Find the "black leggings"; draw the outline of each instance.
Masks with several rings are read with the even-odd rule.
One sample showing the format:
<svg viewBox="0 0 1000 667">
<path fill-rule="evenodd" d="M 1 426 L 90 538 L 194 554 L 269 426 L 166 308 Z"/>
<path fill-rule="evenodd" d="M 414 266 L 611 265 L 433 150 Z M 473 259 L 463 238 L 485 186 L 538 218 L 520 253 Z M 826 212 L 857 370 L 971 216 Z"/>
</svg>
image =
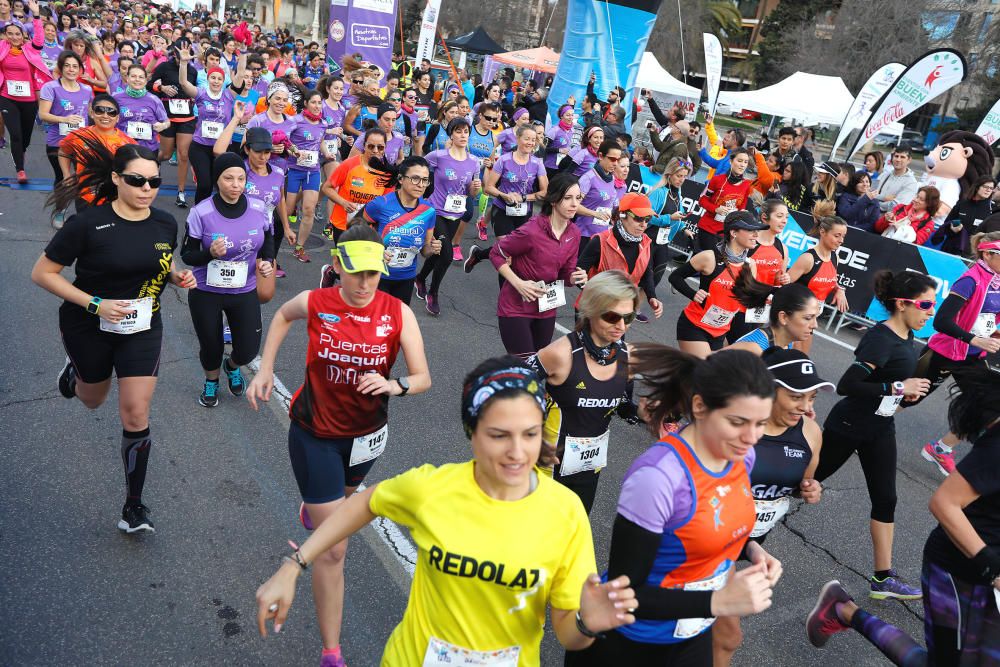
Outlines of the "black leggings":
<svg viewBox="0 0 1000 667">
<path fill-rule="evenodd" d="M 63 180 L 62 171 L 58 158 L 59 148 L 58 146 L 46 146 L 46 154 L 54 173 L 54 179 L 53 188 L 58 187 L 59 183 Z"/>
<path fill-rule="evenodd" d="M 561 476 L 559 468 L 557 464 L 553 471 L 553 479 L 572 490 L 581 500 L 588 515 L 592 508 L 595 499 L 599 479 L 600 471 L 583 471 L 567 476 Z"/>
<path fill-rule="evenodd" d="M 712 628 L 704 632 L 690 639 L 671 644 L 650 644 L 633 641 L 614 631 L 607 632 L 605 638 L 596 640 L 589 648 L 582 651 L 566 651 L 564 667 L 606 667 L 610 665 L 626 665 L 630 667 L 704 667 L 712 664 Z"/>
<path fill-rule="evenodd" d="M 432 294 L 437 295 L 441 284 L 445 275 L 453 261 L 453 248 L 452 239 L 457 231 L 461 221 L 438 216 L 435 224 L 434 237 L 441 241 L 442 247 L 440 253 L 432 255 L 426 258 L 417 277 L 420 281 L 426 281 L 427 277 L 433 272 L 431 283 L 427 291 Z"/>
<path fill-rule="evenodd" d="M 5 126 L 10 136 L 10 148 L 16 171 L 24 171 L 24 156 L 30 144 L 34 122 L 38 111 L 38 101 L 17 101 L 4 97 L 0 97 L 0 114 L 2 114 Z"/>
<path fill-rule="evenodd" d="M 212 167 L 214 160 L 213 147 L 200 144 L 192 140 L 189 150 L 189 160 L 194 173 L 196 183 L 195 204 L 210 197 L 213 189 Z"/>
<path fill-rule="evenodd" d="M 896 484 L 896 461 L 897 457 L 895 431 L 893 427 L 873 435 L 843 432 L 832 428 L 828 422 L 823 432 L 823 441 L 815 479 L 821 482 L 831 476 L 844 465 L 853 453 L 857 452 L 866 481 L 871 503 L 871 519 L 884 523 L 894 523 L 894 511 L 897 503 Z"/>
<path fill-rule="evenodd" d="M 929 379 L 931 384 L 928 394 L 907 405 L 912 406 L 919 403 L 946 382 L 948 378 L 954 376 L 957 384 L 961 387 L 961 373 L 955 374 L 955 371 L 968 370 L 985 363 L 983 359 L 975 358 L 969 358 L 959 361 L 949 359 L 927 346 L 919 358 L 914 377 Z"/>
<path fill-rule="evenodd" d="M 555 316 L 542 318 L 516 317 L 502 317 L 498 317 L 500 336 L 507 353 L 521 358 L 526 359 L 550 343 L 554 332 L 556 320 Z"/>
<path fill-rule="evenodd" d="M 277 265 L 277 257 L 278 251 L 285 239 L 285 226 L 276 208 L 272 215 L 272 219 L 274 228 L 273 239 L 275 261 Z M 335 234 L 335 243 L 337 238 Z"/>
<path fill-rule="evenodd" d="M 664 274 L 672 256 L 672 251 L 668 243 L 657 244 L 656 240 L 660 227 L 649 225 L 646 229 L 646 235 L 650 237 L 652 241 L 651 250 L 651 259 L 653 264 L 654 280 L 654 285 L 658 285 Z"/>
<path fill-rule="evenodd" d="M 223 318 L 224 312 L 230 328 L 232 339 L 232 351 L 230 357 L 235 366 L 244 366 L 256 357 L 260 346 L 262 325 L 259 299 L 256 290 L 238 294 L 222 294 L 195 289 L 188 292 L 188 301 L 194 327 L 200 343 L 199 358 L 204 371 L 214 371 L 220 369 L 224 355 Z"/>
<path fill-rule="evenodd" d="M 409 306 L 412 299 L 414 288 L 414 279 L 393 280 L 389 280 L 383 277 L 380 281 L 378 286 L 379 290 L 397 298 Z"/>
</svg>

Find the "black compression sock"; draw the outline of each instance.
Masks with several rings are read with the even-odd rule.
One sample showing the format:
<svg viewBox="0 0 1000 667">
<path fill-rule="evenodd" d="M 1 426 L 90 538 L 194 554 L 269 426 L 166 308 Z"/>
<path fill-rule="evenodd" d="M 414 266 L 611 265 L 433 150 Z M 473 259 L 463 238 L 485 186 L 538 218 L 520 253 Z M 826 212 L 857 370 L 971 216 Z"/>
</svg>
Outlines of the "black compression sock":
<svg viewBox="0 0 1000 667">
<path fill-rule="evenodd" d="M 886 579 L 891 576 L 891 570 L 880 570 L 874 572 L 874 578 L 878 580 L 882 581 Z"/>
<path fill-rule="evenodd" d="M 121 452 L 125 472 L 127 487 L 127 504 L 141 504 L 141 497 L 144 484 L 151 445 L 150 431 L 148 427 L 141 431 L 133 431 L 123 430 Z"/>
</svg>

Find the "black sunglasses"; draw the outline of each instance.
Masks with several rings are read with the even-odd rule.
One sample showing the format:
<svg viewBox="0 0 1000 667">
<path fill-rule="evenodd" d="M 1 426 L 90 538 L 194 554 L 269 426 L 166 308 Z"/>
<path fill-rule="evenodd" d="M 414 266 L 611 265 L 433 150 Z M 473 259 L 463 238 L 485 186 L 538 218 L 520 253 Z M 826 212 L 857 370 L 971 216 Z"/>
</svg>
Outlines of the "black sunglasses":
<svg viewBox="0 0 1000 667">
<path fill-rule="evenodd" d="M 624 314 L 613 311 L 608 311 L 601 314 L 600 318 L 605 322 L 612 325 L 624 320 L 624 324 L 627 326 L 631 324 L 636 318 L 636 313 L 632 312 Z"/>
<path fill-rule="evenodd" d="M 120 173 L 118 174 L 126 184 L 133 187 L 141 188 L 148 183 L 151 189 L 158 189 L 162 183 L 162 177 L 158 176 L 150 178 L 136 174 Z"/>
<path fill-rule="evenodd" d="M 482 118 L 486 121 L 492 123 L 493 123 L 497 122 L 498 118 L 494 116 L 489 116 L 483 115 Z"/>
<path fill-rule="evenodd" d="M 100 106 L 96 106 L 92 108 L 94 115 L 103 115 L 107 116 L 112 117 L 119 115 L 119 110 L 114 107 Z"/>
</svg>

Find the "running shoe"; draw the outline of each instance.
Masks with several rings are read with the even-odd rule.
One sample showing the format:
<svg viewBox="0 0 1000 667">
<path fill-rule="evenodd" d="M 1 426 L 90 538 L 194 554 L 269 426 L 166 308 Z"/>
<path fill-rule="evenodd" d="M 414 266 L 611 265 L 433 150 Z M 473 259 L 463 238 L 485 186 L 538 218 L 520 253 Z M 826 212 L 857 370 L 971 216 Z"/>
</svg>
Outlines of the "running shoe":
<svg viewBox="0 0 1000 667">
<path fill-rule="evenodd" d="M 118 528 L 126 533 L 131 534 L 142 531 L 151 532 L 155 532 L 153 524 L 149 517 L 150 510 L 144 505 L 140 503 L 136 504 L 127 503 L 123 506 L 122 513 L 122 517 L 118 523 Z"/>
<path fill-rule="evenodd" d="M 20 184 L 28 184 L 28 179 L 24 170 L 19 170 L 17 173 L 17 182 Z"/>
<path fill-rule="evenodd" d="M 290 215 L 289 214 L 288 219 L 289 224 L 294 225 L 298 224 L 298 216 L 296 215 Z"/>
<path fill-rule="evenodd" d="M 307 252 L 302 246 L 297 246 L 292 253 L 294 258 L 303 263 L 307 263 L 311 262 Z"/>
<path fill-rule="evenodd" d="M 469 251 L 469 256 L 465 261 L 463 267 L 465 273 L 470 273 L 479 262 L 483 259 L 482 254 L 482 250 L 477 244 L 471 244 Z"/>
<path fill-rule="evenodd" d="M 275 270 L 275 274 L 277 278 L 285 278 L 287 274 L 286 273 L 276 262 Z"/>
<path fill-rule="evenodd" d="M 334 240 L 334 228 L 328 225 L 323 229 L 322 234 L 327 240 L 332 241 Z"/>
<path fill-rule="evenodd" d="M 304 503 L 300 503 L 299 516 L 300 522 L 305 529 L 310 531 L 314 530 L 314 527 L 309 516 L 307 509 Z"/>
<path fill-rule="evenodd" d="M 870 580 L 870 598 L 880 600 L 888 599 L 911 600 L 917 600 L 922 598 L 921 588 L 905 583 L 898 575 L 895 570 L 890 570 L 890 576 L 880 581 L 873 576 Z"/>
<path fill-rule="evenodd" d="M 230 327 L 227 325 L 223 325 L 223 335 L 224 343 L 228 344 L 232 344 L 232 336 Z"/>
<path fill-rule="evenodd" d="M 480 241 L 487 241 L 488 239 L 487 226 L 485 221 L 485 217 L 480 217 L 477 222 L 477 226 L 478 236 Z"/>
<path fill-rule="evenodd" d="M 453 248 L 453 261 L 463 261 L 464 258 L 460 246 L 456 245 Z"/>
<path fill-rule="evenodd" d="M 438 295 L 433 293 L 428 292 L 426 295 L 425 305 L 427 312 L 431 315 L 437 317 L 440 313 L 440 308 L 438 302 Z"/>
<path fill-rule="evenodd" d="M 199 402 L 202 406 L 210 408 L 218 406 L 219 400 L 218 395 L 219 382 L 216 380 L 209 380 L 205 379 L 204 388 L 199 398 Z"/>
<path fill-rule="evenodd" d="M 68 399 L 75 398 L 76 373 L 71 361 L 67 355 L 65 364 L 58 377 L 58 388 L 62 396 Z"/>
<path fill-rule="evenodd" d="M 180 208 L 187 208 L 186 194 L 182 191 L 177 194 L 175 201 L 175 205 Z"/>
<path fill-rule="evenodd" d="M 649 323 L 649 316 L 640 310 L 636 313 L 636 321 L 643 323 Z"/>
<path fill-rule="evenodd" d="M 168 164 L 176 166 L 178 163 L 176 152 L 174 152 L 168 161 Z"/>
<path fill-rule="evenodd" d="M 809 641 L 816 647 L 823 647 L 832 635 L 849 630 L 850 626 L 844 623 L 837 612 L 837 604 L 853 601 L 849 594 L 837 580 L 833 580 L 824 585 L 820 592 L 816 604 L 806 619 L 806 630 Z"/>
<path fill-rule="evenodd" d="M 66 216 L 65 211 L 58 211 L 54 213 L 51 223 L 54 229 L 58 230 L 63 228 Z"/>
<path fill-rule="evenodd" d="M 328 288 L 334 286 L 337 280 L 337 275 L 331 264 L 324 264 L 321 269 L 321 273 L 320 288 Z"/>
<path fill-rule="evenodd" d="M 229 369 L 229 365 L 232 364 L 231 359 L 227 357 L 224 363 L 224 369 L 228 379 L 228 383 L 230 391 L 234 396 L 241 396 L 245 393 L 246 387 L 245 379 L 239 367 L 232 370 Z"/>
<path fill-rule="evenodd" d="M 934 442 L 927 442 L 921 450 L 922 457 L 929 462 L 934 463 L 943 476 L 947 477 L 952 472 L 956 469 L 953 452 L 939 452 Z"/>
<path fill-rule="evenodd" d="M 422 300 L 426 299 L 427 291 L 426 281 L 418 275 L 414 280 L 415 293 L 418 298 Z"/>
<path fill-rule="evenodd" d="M 321 659 L 320 667 L 346 667 L 346 663 L 343 657 L 341 656 L 330 654 L 324 654 Z"/>
</svg>

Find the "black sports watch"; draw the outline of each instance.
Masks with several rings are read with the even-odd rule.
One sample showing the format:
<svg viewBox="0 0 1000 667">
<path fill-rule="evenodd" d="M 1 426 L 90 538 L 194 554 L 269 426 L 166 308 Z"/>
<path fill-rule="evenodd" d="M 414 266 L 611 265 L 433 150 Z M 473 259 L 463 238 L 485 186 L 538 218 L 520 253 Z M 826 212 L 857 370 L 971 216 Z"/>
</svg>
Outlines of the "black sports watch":
<svg viewBox="0 0 1000 667">
<path fill-rule="evenodd" d="M 96 315 L 98 314 L 100 305 L 103 300 L 99 297 L 92 297 L 86 308 L 88 313 Z"/>
<path fill-rule="evenodd" d="M 410 384 L 405 376 L 402 376 L 395 379 L 401 389 L 399 396 L 405 396 L 410 389 Z"/>
</svg>

